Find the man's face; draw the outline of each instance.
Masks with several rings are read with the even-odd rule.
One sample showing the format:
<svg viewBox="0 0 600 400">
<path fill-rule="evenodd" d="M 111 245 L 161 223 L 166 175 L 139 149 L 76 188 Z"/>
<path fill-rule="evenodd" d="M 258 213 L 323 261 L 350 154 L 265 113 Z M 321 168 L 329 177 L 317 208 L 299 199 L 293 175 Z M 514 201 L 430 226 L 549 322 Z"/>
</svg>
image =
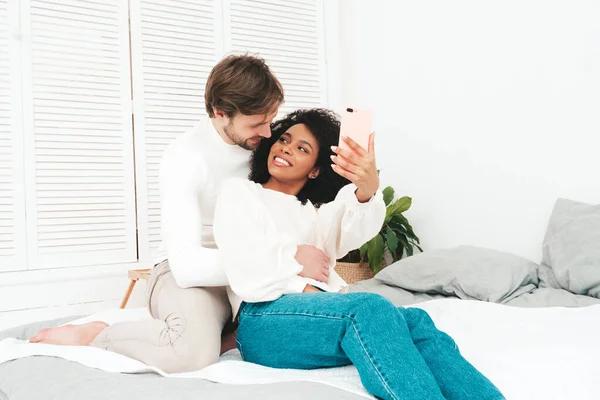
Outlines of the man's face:
<svg viewBox="0 0 600 400">
<path fill-rule="evenodd" d="M 261 140 L 265 138 L 269 138 L 271 134 L 270 126 L 278 111 L 277 110 L 267 115 L 243 115 L 239 114 L 231 118 L 223 117 L 223 131 L 232 144 L 235 144 L 247 150 L 255 150 L 258 146 Z"/>
</svg>

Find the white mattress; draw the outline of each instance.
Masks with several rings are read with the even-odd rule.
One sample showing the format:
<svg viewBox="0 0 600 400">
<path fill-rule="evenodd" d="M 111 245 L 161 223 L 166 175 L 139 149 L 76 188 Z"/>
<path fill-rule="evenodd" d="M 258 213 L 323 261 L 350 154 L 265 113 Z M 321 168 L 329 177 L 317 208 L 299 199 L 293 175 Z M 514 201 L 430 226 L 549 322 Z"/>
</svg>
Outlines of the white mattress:
<svg viewBox="0 0 600 400">
<path fill-rule="evenodd" d="M 600 342 L 597 337 L 600 330 L 600 305 L 580 308 L 566 308 L 562 307 L 527 309 L 473 301 L 443 299 L 415 305 L 428 311 L 438 327 L 451 335 L 458 344 L 463 355 L 499 387 L 508 399 L 595 399 L 600 391 Z M 256 384 L 289 381 L 311 381 L 323 383 L 369 397 L 360 382 L 356 369 L 351 366 L 340 368 L 307 371 L 299 370 L 277 370 L 243 362 L 236 350 L 224 354 L 218 363 L 197 372 L 168 375 L 163 372 L 121 355 L 89 347 L 75 347 L 32 344 L 14 339 L 0 341 L 0 364 L 10 360 L 35 355 L 45 355 L 65 358 L 91 367 L 113 372 L 134 373 L 153 371 L 165 376 L 179 378 L 201 378 L 217 382 L 233 384 Z M 145 309 L 131 310 L 108 310 L 77 321 L 81 323 L 91 320 L 102 320 L 109 323 L 150 317 Z"/>
</svg>

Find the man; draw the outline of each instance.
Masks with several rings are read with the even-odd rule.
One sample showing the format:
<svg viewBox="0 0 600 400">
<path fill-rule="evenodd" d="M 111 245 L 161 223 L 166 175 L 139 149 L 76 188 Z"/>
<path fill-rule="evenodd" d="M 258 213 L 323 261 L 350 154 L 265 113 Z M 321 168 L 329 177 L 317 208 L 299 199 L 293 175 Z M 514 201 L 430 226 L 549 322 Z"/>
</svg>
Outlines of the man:
<svg viewBox="0 0 600 400">
<path fill-rule="evenodd" d="M 271 137 L 270 125 L 284 99 L 283 90 L 279 82 L 262 59 L 247 55 L 226 57 L 215 66 L 208 77 L 205 94 L 205 102 L 208 118 L 203 120 L 189 133 L 178 138 L 167 149 L 162 160 L 160 174 L 160 188 L 162 204 L 162 241 L 148 288 L 148 304 L 153 320 L 120 323 L 109 326 L 102 322 L 44 330 L 31 338 L 31 342 L 71 345 L 89 345 L 120 353 L 170 373 L 198 370 L 217 361 L 221 353 L 235 346 L 233 334 L 226 335 L 221 346 L 222 329 L 232 315 L 225 288 L 227 280 L 223 271 L 218 268 L 212 226 L 215 201 L 222 182 L 229 177 L 247 177 L 249 173 L 249 156 L 263 138 Z M 296 258 L 302 265 L 328 262 L 323 252 L 311 246 L 299 246 Z"/>
</svg>

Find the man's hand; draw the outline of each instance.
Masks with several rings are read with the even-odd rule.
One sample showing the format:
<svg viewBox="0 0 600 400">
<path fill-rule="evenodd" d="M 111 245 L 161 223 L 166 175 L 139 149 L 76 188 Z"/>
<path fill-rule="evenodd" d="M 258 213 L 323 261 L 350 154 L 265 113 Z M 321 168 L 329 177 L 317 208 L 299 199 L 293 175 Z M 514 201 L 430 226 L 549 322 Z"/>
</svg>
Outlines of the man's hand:
<svg viewBox="0 0 600 400">
<path fill-rule="evenodd" d="M 329 274 L 329 266 L 330 258 L 322 251 L 314 246 L 306 245 L 302 245 L 298 247 L 295 257 L 296 261 L 303 266 L 303 270 L 298 274 L 301 276 L 323 282 L 328 284 Z"/>
<path fill-rule="evenodd" d="M 344 149 L 334 146 L 332 147 L 332 151 L 338 155 L 331 156 L 333 162 L 332 167 L 334 171 L 343 177 L 349 180 L 357 187 L 356 196 L 359 202 L 363 203 L 369 201 L 379 188 L 379 176 L 377 172 L 374 145 L 374 138 L 375 132 L 372 132 L 369 137 L 369 147 L 368 151 L 364 149 L 354 141 L 346 136 L 341 139 L 349 146 L 350 150 Z"/>
</svg>

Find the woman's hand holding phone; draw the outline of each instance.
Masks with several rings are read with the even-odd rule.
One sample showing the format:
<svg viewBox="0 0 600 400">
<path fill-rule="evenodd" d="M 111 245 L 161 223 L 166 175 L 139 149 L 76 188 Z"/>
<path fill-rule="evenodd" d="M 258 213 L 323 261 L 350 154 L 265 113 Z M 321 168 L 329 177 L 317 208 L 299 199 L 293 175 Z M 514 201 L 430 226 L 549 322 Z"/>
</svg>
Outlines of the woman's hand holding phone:
<svg viewBox="0 0 600 400">
<path fill-rule="evenodd" d="M 359 202 L 363 203 L 369 201 L 379 188 L 379 176 L 377 172 L 376 161 L 374 147 L 374 141 L 375 131 L 369 135 L 368 150 L 366 150 L 349 137 L 342 137 L 343 142 L 349 147 L 349 150 L 339 147 L 333 146 L 332 151 L 337 154 L 331 157 L 333 162 L 332 167 L 334 171 L 343 177 L 349 180 L 357 187 L 356 196 Z"/>
</svg>

